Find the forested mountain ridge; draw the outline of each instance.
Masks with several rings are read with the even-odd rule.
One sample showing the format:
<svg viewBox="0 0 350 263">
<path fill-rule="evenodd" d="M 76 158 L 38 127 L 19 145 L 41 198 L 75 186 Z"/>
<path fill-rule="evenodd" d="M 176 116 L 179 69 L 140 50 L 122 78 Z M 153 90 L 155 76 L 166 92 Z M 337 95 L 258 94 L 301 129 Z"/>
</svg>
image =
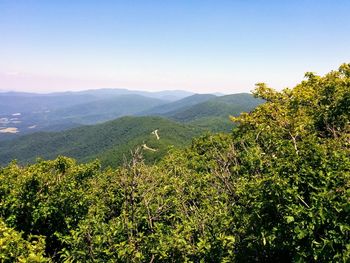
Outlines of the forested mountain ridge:
<svg viewBox="0 0 350 263">
<path fill-rule="evenodd" d="M 16 158 L 20 163 L 25 163 L 32 162 L 39 157 L 47 159 L 55 158 L 59 155 L 64 155 L 73 157 L 80 161 L 89 161 L 100 158 L 104 166 L 109 165 L 115 166 L 123 163 L 123 155 L 128 155 L 131 149 L 144 144 L 157 149 L 158 151 L 146 154 L 147 160 L 154 161 L 164 155 L 168 147 L 172 146 L 183 146 L 190 143 L 191 139 L 195 136 L 204 133 L 202 129 L 191 126 L 181 124 L 159 117 L 123 117 L 115 120 L 91 126 L 84 126 L 65 131 L 57 132 L 42 132 L 20 137 L 15 140 L 5 141 L 0 143 L 0 163 L 5 164 Z M 157 129 L 161 139 L 157 140 L 156 135 L 151 133 Z"/>
<path fill-rule="evenodd" d="M 254 94 L 265 101 L 253 111 L 231 118 L 238 126 L 230 133 L 210 134 L 194 139 L 190 147 L 180 150 L 173 149 L 156 165 L 145 165 L 140 148 L 135 148 L 131 159 L 118 169 L 101 170 L 98 161 L 78 165 L 72 158 L 60 157 L 51 161 L 40 160 L 36 164 L 21 166 L 14 162 L 0 170 L 0 259 L 6 263 L 28 259 L 35 262 L 162 262 L 349 262 L 350 255 L 350 64 L 344 64 L 340 68 L 321 77 L 311 73 L 306 73 L 306 80 L 295 87 L 278 92 L 262 84 L 258 84 Z"/>
<path fill-rule="evenodd" d="M 226 95 L 209 99 L 200 103 L 195 104 L 189 107 L 185 107 L 172 111 L 167 112 L 161 115 L 170 119 L 186 123 L 216 132 L 228 132 L 232 130 L 232 121 L 228 120 L 230 115 L 237 116 L 243 112 L 249 112 L 256 108 L 259 105 L 265 101 L 255 97 L 251 94 L 245 93 L 239 93 L 237 94 Z"/>
<path fill-rule="evenodd" d="M 228 95 L 212 98 L 203 102 L 191 106 L 191 107 L 168 112 L 163 115 L 170 118 L 175 120 L 184 122 L 188 122 L 196 120 L 207 117 L 220 117 L 227 118 L 231 115 L 238 115 L 242 112 L 248 112 L 250 111 L 260 104 L 265 101 L 260 99 L 254 98 L 253 94 L 243 93 Z"/>
<path fill-rule="evenodd" d="M 211 99 L 216 97 L 215 95 L 209 94 L 196 94 L 189 96 L 177 101 L 163 105 L 160 105 L 152 108 L 138 114 L 146 116 L 151 115 L 159 116 L 165 115 L 170 112 L 178 110 L 184 110 L 189 108 L 192 106 L 197 104 Z"/>
</svg>

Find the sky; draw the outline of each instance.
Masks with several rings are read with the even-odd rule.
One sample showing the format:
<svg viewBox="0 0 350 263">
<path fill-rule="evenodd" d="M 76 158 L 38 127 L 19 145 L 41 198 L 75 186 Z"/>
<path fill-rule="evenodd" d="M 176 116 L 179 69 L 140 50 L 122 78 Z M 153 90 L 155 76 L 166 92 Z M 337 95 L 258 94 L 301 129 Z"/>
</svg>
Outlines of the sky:
<svg viewBox="0 0 350 263">
<path fill-rule="evenodd" d="M 74 0 L 0 0 L 0 90 L 7 91 L 45 92 L 105 88 L 123 88 L 152 91 L 182 89 L 199 93 L 221 92 L 227 94 L 252 91 L 256 82 L 264 82 L 276 89 L 291 87 L 302 81 L 305 72 L 311 71 L 321 75 L 338 68 L 341 63 L 350 63 L 350 0 L 297 0 L 291 1 L 255 0 L 143 0 L 106 1 Z"/>
</svg>

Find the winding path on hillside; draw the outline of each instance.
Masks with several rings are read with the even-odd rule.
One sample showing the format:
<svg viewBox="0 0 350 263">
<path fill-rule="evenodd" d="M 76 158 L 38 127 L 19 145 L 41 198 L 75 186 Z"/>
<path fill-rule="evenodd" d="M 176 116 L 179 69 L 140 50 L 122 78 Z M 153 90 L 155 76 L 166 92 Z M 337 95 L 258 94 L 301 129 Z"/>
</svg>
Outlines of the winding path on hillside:
<svg viewBox="0 0 350 263">
<path fill-rule="evenodd" d="M 142 147 L 146 150 L 153 151 L 154 152 L 158 150 L 156 149 L 154 149 L 149 147 L 145 144 L 143 144 Z"/>
<path fill-rule="evenodd" d="M 158 129 L 154 130 L 151 134 L 154 134 L 156 137 L 158 141 L 160 138 L 158 134 Z"/>
</svg>

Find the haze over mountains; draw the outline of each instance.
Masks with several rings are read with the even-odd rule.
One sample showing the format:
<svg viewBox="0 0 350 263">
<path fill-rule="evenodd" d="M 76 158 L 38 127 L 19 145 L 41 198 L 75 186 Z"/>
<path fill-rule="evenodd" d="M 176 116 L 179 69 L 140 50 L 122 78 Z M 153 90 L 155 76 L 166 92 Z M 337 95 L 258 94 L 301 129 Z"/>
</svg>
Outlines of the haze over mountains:
<svg viewBox="0 0 350 263">
<path fill-rule="evenodd" d="M 121 116 L 132 115 L 136 113 L 147 109 L 192 95 L 193 93 L 179 90 L 171 91 L 152 92 L 138 91 L 132 91 L 124 89 L 101 89 L 99 90 L 89 90 L 77 92 L 66 92 L 43 94 L 16 92 L 6 92 L 0 93 L 0 140 L 7 136 L 1 136 L 6 133 L 18 133 L 23 134 L 46 130 L 57 131 L 85 124 L 92 124 L 114 119 Z M 13 132 L 8 129 L 12 128 Z"/>
<path fill-rule="evenodd" d="M 15 158 L 21 163 L 33 162 L 37 157 L 54 158 L 58 155 L 72 156 L 80 161 L 88 161 L 97 158 L 101 160 L 103 165 L 117 166 L 121 163 L 124 155 L 128 154 L 134 147 L 143 146 L 146 161 L 150 162 L 155 161 L 162 157 L 170 146 L 180 147 L 189 144 L 193 137 L 209 131 L 230 131 L 234 125 L 229 119 L 229 115 L 237 115 L 244 111 L 250 111 L 264 101 L 246 93 L 218 96 L 211 94 L 195 94 L 183 91 L 142 92 L 117 89 L 104 89 L 73 92 L 42 94 L 7 92 L 9 93 L 0 93 L 0 164 L 6 164 Z M 161 137 L 155 136 L 154 131 L 158 132 Z"/>
</svg>

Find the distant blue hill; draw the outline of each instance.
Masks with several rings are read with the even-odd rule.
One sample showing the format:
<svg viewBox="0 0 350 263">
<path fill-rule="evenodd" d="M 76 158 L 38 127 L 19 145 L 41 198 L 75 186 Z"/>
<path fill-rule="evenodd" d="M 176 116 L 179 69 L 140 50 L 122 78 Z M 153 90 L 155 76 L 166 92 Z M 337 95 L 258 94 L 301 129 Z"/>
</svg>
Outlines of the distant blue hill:
<svg viewBox="0 0 350 263">
<path fill-rule="evenodd" d="M 217 96 L 210 94 L 194 94 L 194 95 L 186 97 L 180 100 L 166 104 L 157 106 L 140 113 L 139 115 L 147 116 L 148 115 L 156 115 L 160 116 L 165 114 L 171 112 L 179 110 L 184 110 L 199 103 L 215 98 Z"/>
</svg>

